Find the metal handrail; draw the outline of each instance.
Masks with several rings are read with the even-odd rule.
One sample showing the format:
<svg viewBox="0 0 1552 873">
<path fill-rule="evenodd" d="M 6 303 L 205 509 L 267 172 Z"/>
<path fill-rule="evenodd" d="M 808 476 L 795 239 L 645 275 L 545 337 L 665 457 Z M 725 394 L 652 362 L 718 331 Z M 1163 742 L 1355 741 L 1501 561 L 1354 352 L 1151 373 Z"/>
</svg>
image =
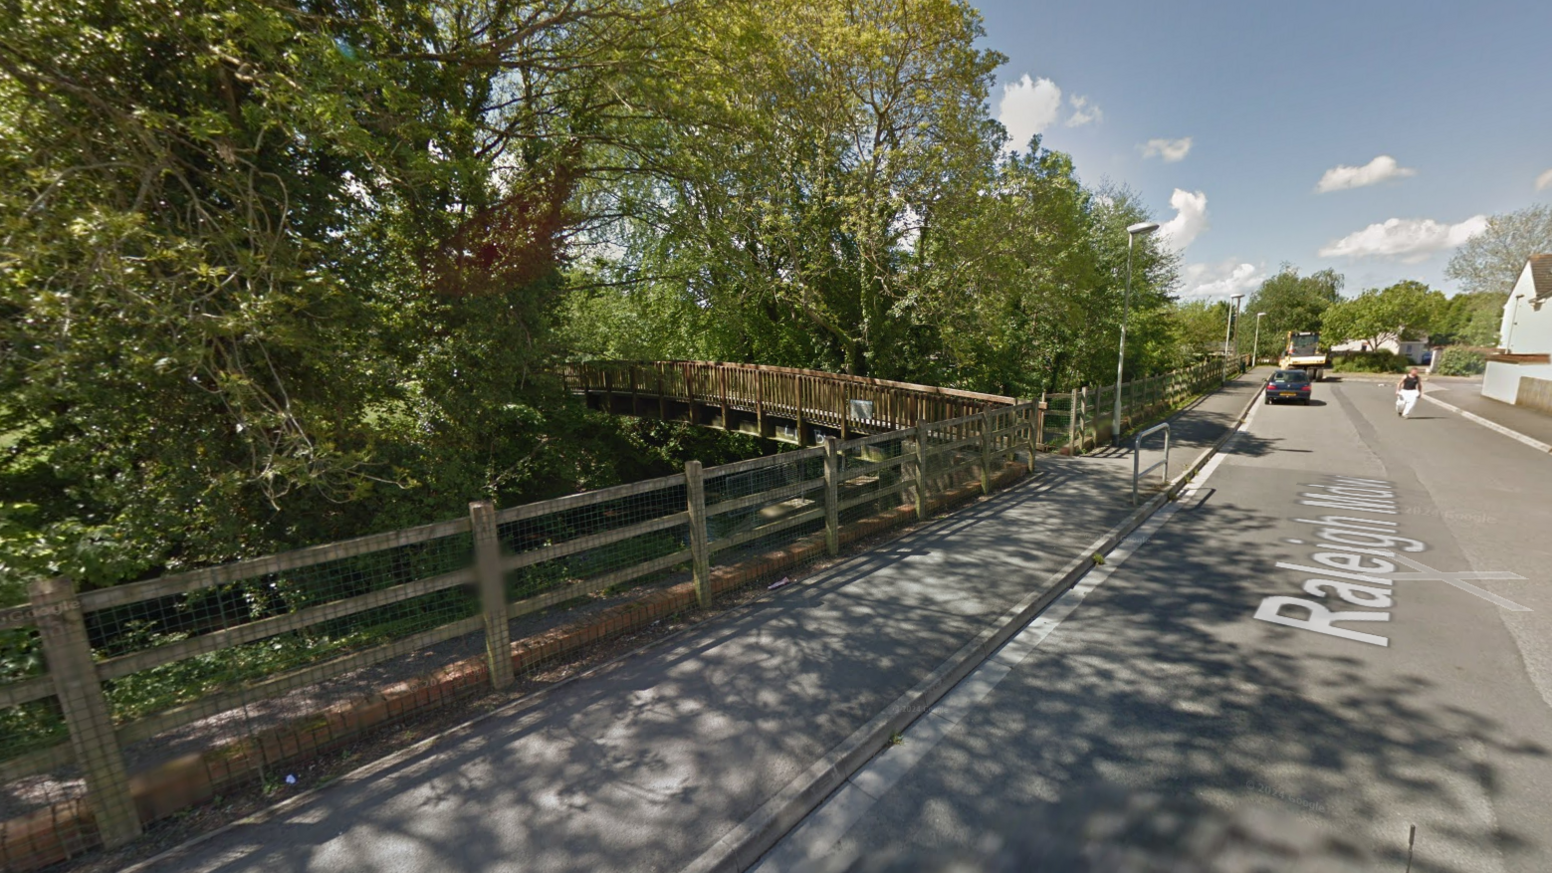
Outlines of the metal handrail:
<svg viewBox="0 0 1552 873">
<path fill-rule="evenodd" d="M 1159 467 L 1163 467 L 1162 481 L 1168 483 L 1168 459 L 1171 431 L 1167 422 L 1152 427 L 1137 434 L 1134 439 L 1132 493 L 1132 505 L 1136 505 L 1138 501 L 1138 481 L 1140 477 Z M 1140 444 L 1144 438 L 1161 430 L 1164 432 L 1164 456 L 1162 460 L 1144 469 L 1139 470 L 1140 462 Z"/>
</svg>

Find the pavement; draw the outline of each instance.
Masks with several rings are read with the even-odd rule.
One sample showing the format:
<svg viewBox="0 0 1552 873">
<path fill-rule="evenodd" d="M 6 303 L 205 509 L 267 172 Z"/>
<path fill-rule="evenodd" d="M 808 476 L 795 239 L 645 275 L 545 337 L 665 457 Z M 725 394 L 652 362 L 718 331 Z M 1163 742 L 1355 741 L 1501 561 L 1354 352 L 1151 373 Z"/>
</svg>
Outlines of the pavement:
<svg viewBox="0 0 1552 873">
<path fill-rule="evenodd" d="M 1130 461 L 1118 454 L 1100 458 L 1042 457 L 1040 475 L 807 577 L 762 599 L 583 676 L 536 702 L 501 709 L 415 751 L 371 766 L 304 798 L 175 850 L 136 869 L 151 871 L 382 871 L 669 871 L 713 863 L 720 842 L 908 691 L 946 666 L 969 641 L 1006 621 L 1010 609 L 1051 587 L 1066 567 L 1088 566 L 1086 548 L 1130 516 Z M 1259 376 L 1249 375 L 1177 416 L 1175 430 L 1180 469 L 1207 444 L 1225 433 L 1259 388 Z"/>
<path fill-rule="evenodd" d="M 1552 464 L 1546 453 L 1432 404 L 1421 404 L 1406 421 L 1394 413 L 1393 382 L 1350 378 L 1316 385 L 1312 406 L 1257 406 L 1247 424 L 1180 497 L 1123 541 L 1107 560 L 964 680 L 764 856 L 756 873 L 847 871 L 1390 871 L 1544 873 L 1552 868 L 1552 540 L 1545 530 Z M 1430 389 L 1454 404 L 1467 390 L 1430 381 Z M 1342 613 L 1322 625 L 1311 606 Z"/>
<path fill-rule="evenodd" d="M 1468 378 L 1434 376 L 1425 380 L 1425 397 L 1432 397 L 1460 410 L 1476 415 L 1492 423 L 1511 430 L 1543 444 L 1552 445 L 1552 415 L 1535 409 L 1506 403 L 1481 395 L 1481 376 Z"/>
</svg>

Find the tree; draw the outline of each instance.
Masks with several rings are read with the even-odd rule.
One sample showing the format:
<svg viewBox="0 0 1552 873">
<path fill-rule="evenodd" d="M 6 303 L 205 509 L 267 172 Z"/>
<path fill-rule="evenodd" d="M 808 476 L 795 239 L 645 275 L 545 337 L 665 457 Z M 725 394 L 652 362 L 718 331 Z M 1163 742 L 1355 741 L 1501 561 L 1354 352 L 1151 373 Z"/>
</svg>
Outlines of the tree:
<svg viewBox="0 0 1552 873">
<path fill-rule="evenodd" d="M 550 337 L 568 235 L 580 222 L 569 206 L 599 144 L 623 139 L 634 124 L 616 96 L 620 78 L 639 78 L 661 30 L 673 30 L 674 8 L 624 0 L 578 0 L 564 4 L 494 4 L 465 0 L 364 5 L 195 0 L 138 3 L 17 1 L 0 7 L 0 432 L 15 440 L 0 457 L 0 491 L 30 504 L 28 522 L 98 538 L 128 554 L 83 583 L 105 583 L 151 566 L 184 566 L 458 512 L 475 495 L 538 493 L 587 478 L 586 430 L 568 417 L 550 366 L 557 352 Z"/>
<path fill-rule="evenodd" d="M 1459 247 L 1446 268 L 1446 276 L 1460 283 L 1461 289 L 1468 293 L 1488 293 L 1508 295 L 1531 255 L 1552 253 L 1552 204 L 1538 204 L 1521 210 L 1489 217 L 1485 230 Z"/>
<path fill-rule="evenodd" d="M 606 192 L 630 220 L 611 230 L 619 252 L 614 278 L 629 306 L 716 313 L 713 319 L 691 321 L 706 357 L 811 366 L 897 379 L 927 370 L 931 328 L 917 317 L 934 268 L 919 256 L 988 181 L 1001 132 L 984 108 L 992 72 L 1003 58 L 974 46 L 982 32 L 978 13 L 961 0 L 896 0 L 867 4 L 743 0 L 718 6 L 681 49 L 686 60 L 669 82 L 642 88 L 640 98 L 659 120 L 653 171 Z M 685 301 L 677 307 L 659 305 L 670 294 Z"/>
<path fill-rule="evenodd" d="M 1177 303 L 1174 316 L 1179 328 L 1179 345 L 1183 363 L 1205 355 L 1222 354 L 1227 323 L 1229 305 L 1227 301 L 1189 300 Z M 1255 325 L 1246 321 L 1252 331 Z"/>
<path fill-rule="evenodd" d="M 1444 314 L 1430 336 L 1430 342 L 1439 345 L 1463 345 L 1483 347 L 1496 347 L 1500 340 L 1499 333 L 1507 295 L 1494 292 L 1479 292 L 1457 295 L 1449 299 Z"/>
<path fill-rule="evenodd" d="M 1341 300 L 1340 291 L 1344 283 L 1344 276 L 1330 269 L 1319 271 L 1308 276 L 1300 276 L 1297 267 L 1284 263 L 1277 274 L 1267 279 L 1249 296 L 1243 311 L 1249 316 L 1245 323 L 1253 331 L 1253 320 L 1260 311 L 1268 313 L 1261 323 L 1263 349 L 1277 350 L 1281 348 L 1283 338 L 1288 332 L 1321 330 L 1323 312 Z M 1253 337 L 1241 330 L 1239 344 L 1242 351 L 1249 353 Z M 1336 337 L 1325 337 L 1329 341 L 1337 341 Z"/>
<path fill-rule="evenodd" d="M 1447 301 L 1442 293 L 1414 280 L 1405 280 L 1387 288 L 1366 290 L 1359 297 L 1332 305 L 1322 314 L 1322 329 L 1327 340 L 1332 343 L 1354 340 L 1365 340 L 1375 347 L 1388 340 L 1400 341 L 1424 338 L 1440 323 L 1447 310 Z"/>
</svg>

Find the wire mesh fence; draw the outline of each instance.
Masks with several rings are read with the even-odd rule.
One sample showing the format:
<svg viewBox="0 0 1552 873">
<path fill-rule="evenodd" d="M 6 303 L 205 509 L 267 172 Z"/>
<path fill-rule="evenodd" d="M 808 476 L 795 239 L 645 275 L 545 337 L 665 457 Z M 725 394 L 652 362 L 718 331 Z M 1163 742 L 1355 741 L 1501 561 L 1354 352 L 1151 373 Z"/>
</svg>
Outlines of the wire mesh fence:
<svg viewBox="0 0 1552 873">
<path fill-rule="evenodd" d="M 723 594 L 775 582 L 864 538 L 920 520 L 945 504 L 990 491 L 1005 473 L 1032 469 L 1038 451 L 1094 444 L 1105 394 L 1081 390 L 1035 403 L 984 405 L 979 412 L 703 470 L 693 461 L 682 474 L 496 511 L 485 502 L 472 504 L 469 517 L 78 594 L 65 579 L 36 584 L 31 604 L 0 611 L 0 863 L 26 870 L 100 844 L 132 839 L 143 823 L 171 814 L 238 782 L 271 778 L 276 766 L 324 751 L 412 712 L 542 671 L 570 653 L 688 612 Z M 1123 393 L 1131 411 L 1167 406 L 1222 374 L 1205 367 Z M 627 391 L 659 378 L 629 377 Z"/>
</svg>

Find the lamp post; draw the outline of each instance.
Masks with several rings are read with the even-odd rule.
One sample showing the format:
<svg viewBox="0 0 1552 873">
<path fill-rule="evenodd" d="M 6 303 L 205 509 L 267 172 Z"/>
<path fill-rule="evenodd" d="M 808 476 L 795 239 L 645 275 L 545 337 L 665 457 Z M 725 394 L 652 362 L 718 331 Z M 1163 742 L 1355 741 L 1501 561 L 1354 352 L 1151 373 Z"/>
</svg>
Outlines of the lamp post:
<svg viewBox="0 0 1552 873">
<path fill-rule="evenodd" d="M 1224 349 L 1224 358 L 1223 367 L 1226 380 L 1227 377 L 1228 363 L 1230 353 L 1230 345 L 1235 317 L 1237 313 L 1238 303 L 1245 295 L 1235 294 L 1230 297 L 1231 303 L 1227 316 Z"/>
<path fill-rule="evenodd" d="M 1112 421 L 1111 425 L 1113 446 L 1119 446 L 1121 441 L 1121 421 L 1122 409 L 1121 396 L 1127 322 L 1129 318 L 1129 302 L 1132 273 L 1132 254 L 1137 237 L 1149 234 L 1159 229 L 1160 225 L 1152 222 L 1140 222 L 1127 227 L 1128 243 L 1127 274 L 1124 299 L 1123 318 L 1121 323 L 1117 371 Z"/>
<path fill-rule="evenodd" d="M 1256 327 L 1254 337 L 1253 346 L 1252 365 L 1258 363 L 1258 352 L 1259 334 L 1261 319 L 1268 314 L 1265 312 L 1257 312 Z"/>
<path fill-rule="evenodd" d="M 1507 329 L 1501 338 L 1504 344 L 1503 351 L 1507 354 L 1512 354 L 1512 339 L 1517 320 L 1519 302 L 1528 295 L 1521 293 L 1512 297 L 1513 303 Z"/>
</svg>

